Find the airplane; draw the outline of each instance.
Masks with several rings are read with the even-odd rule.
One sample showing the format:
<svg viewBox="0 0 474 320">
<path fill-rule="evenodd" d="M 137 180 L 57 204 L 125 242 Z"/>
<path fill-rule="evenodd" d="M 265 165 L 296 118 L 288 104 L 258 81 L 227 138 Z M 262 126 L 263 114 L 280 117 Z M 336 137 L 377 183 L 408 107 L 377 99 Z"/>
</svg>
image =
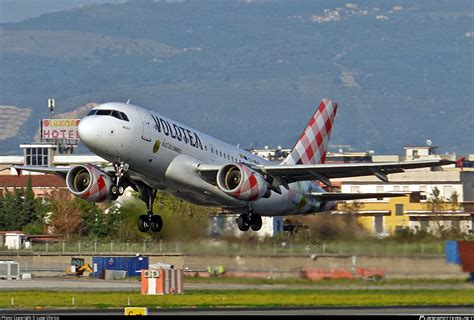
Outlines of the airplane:
<svg viewBox="0 0 474 320">
<path fill-rule="evenodd" d="M 262 216 L 279 216 L 317 213 L 335 209 L 336 201 L 407 196 L 399 193 L 348 193 L 326 192 L 321 185 L 331 186 L 330 179 L 372 175 L 387 183 L 388 175 L 409 169 L 447 165 L 454 162 L 446 160 L 434 160 L 378 163 L 359 163 L 325 164 L 327 149 L 338 105 L 328 99 L 323 99 L 288 156 L 280 163 L 274 163 L 166 117 L 157 112 L 147 110 L 129 103 L 109 102 L 96 106 L 79 122 L 78 131 L 81 142 L 97 155 L 109 161 L 114 166 L 103 168 L 90 164 L 67 167 L 53 167 L 15 166 L 20 175 L 22 170 L 57 174 L 63 177 L 70 192 L 80 198 L 95 202 L 117 200 L 129 186 L 139 193 L 147 208 L 147 213 L 139 216 L 138 227 L 141 232 L 159 232 L 163 226 L 162 217 L 153 213 L 153 204 L 158 190 L 198 205 L 219 207 L 229 212 L 240 214 L 236 221 L 240 231 L 260 230 L 262 226 Z"/>
</svg>

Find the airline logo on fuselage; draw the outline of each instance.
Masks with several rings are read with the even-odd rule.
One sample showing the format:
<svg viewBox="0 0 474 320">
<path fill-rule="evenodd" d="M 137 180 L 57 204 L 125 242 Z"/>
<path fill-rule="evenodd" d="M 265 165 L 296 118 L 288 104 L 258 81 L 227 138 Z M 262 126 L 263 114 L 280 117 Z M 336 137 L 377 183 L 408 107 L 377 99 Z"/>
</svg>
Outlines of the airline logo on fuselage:
<svg viewBox="0 0 474 320">
<path fill-rule="evenodd" d="M 161 143 L 160 140 L 156 140 L 154 145 L 153 148 L 153 153 L 157 153 L 159 151 Z"/>
<path fill-rule="evenodd" d="M 193 147 L 203 149 L 202 143 L 199 137 L 196 132 L 190 130 L 182 127 L 174 123 L 170 123 L 170 121 L 159 118 L 151 114 L 151 116 L 155 123 L 154 129 L 165 135 L 182 142 L 189 144 Z"/>
</svg>

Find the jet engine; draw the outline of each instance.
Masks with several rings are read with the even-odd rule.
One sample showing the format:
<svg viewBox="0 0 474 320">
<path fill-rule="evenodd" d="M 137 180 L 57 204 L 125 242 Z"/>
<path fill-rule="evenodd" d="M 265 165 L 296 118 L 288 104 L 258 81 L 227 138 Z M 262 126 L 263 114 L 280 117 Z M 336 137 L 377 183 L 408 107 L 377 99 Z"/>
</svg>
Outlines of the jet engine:
<svg viewBox="0 0 474 320">
<path fill-rule="evenodd" d="M 114 198 L 110 191 L 110 188 L 113 183 L 111 178 L 108 174 L 94 166 L 90 165 L 78 165 L 69 170 L 66 177 L 66 184 L 69 191 L 78 197 L 93 202 L 101 202 L 110 199 L 114 199 Z"/>
<path fill-rule="evenodd" d="M 259 173 L 241 163 L 238 164 L 230 164 L 226 165 L 219 170 L 217 174 L 217 185 L 225 193 L 241 200 L 250 201 L 255 201 L 263 197 L 270 197 L 270 190 L 268 189 L 268 185 L 263 176 Z"/>
</svg>

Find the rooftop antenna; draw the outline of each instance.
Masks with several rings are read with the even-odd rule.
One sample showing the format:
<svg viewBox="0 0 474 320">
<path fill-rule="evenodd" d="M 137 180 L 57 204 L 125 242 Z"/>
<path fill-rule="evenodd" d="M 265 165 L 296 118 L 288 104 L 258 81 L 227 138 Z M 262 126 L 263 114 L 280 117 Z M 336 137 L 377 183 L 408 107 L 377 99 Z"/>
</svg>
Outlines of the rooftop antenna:
<svg viewBox="0 0 474 320">
<path fill-rule="evenodd" d="M 51 113 L 51 117 L 53 117 L 55 108 L 55 99 L 56 98 L 52 97 L 48 99 L 48 107 Z"/>
</svg>

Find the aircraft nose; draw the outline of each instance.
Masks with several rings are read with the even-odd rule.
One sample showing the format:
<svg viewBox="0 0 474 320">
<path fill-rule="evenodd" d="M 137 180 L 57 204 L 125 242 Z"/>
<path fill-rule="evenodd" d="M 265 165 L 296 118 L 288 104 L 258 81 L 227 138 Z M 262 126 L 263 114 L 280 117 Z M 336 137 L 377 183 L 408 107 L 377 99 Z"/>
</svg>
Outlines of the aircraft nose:
<svg viewBox="0 0 474 320">
<path fill-rule="evenodd" d="M 96 120 L 91 117 L 84 117 L 80 122 L 78 128 L 79 140 L 89 148 L 95 148 L 97 143 L 100 141 L 100 124 Z"/>
</svg>

